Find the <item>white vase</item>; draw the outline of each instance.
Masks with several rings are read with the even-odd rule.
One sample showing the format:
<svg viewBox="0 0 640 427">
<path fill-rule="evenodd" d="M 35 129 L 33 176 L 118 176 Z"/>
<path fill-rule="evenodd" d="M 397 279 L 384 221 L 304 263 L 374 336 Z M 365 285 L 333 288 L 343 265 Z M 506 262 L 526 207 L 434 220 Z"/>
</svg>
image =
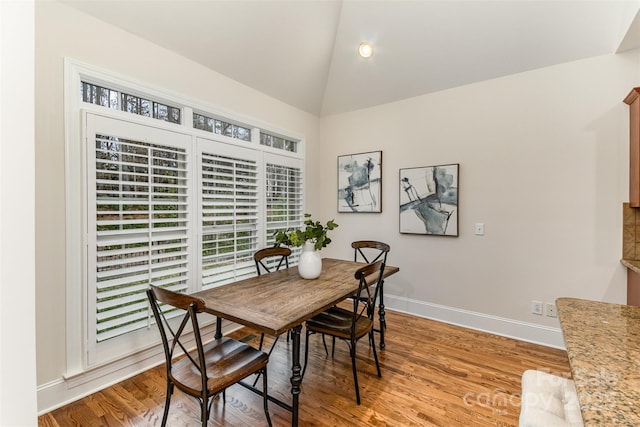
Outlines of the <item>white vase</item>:
<svg viewBox="0 0 640 427">
<path fill-rule="evenodd" d="M 303 246 L 301 255 L 300 255 L 298 263 L 298 270 L 301 277 L 305 279 L 314 279 L 320 276 L 322 268 L 322 262 L 320 252 L 314 249 L 314 242 L 306 242 Z"/>
</svg>

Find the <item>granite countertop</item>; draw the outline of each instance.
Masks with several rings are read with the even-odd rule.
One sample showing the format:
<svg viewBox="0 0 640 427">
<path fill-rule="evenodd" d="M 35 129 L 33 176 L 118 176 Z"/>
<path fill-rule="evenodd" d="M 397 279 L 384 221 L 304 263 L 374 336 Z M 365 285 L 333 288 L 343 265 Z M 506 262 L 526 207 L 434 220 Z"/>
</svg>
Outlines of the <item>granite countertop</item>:
<svg viewBox="0 0 640 427">
<path fill-rule="evenodd" d="M 582 415 L 585 426 L 640 426 L 640 307 L 569 298 L 559 298 L 556 302 L 560 322 L 576 388 L 579 398 Z"/>
<path fill-rule="evenodd" d="M 621 263 L 626 267 L 631 270 L 632 270 L 637 273 L 640 274 L 640 260 L 622 259 L 621 258 Z"/>
</svg>

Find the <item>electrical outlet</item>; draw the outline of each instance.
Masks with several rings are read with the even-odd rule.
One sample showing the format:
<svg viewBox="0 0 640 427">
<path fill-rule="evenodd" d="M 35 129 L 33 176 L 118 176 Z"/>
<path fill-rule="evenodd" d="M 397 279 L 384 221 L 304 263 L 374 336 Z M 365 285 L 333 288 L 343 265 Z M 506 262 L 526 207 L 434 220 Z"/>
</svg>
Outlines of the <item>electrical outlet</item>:
<svg viewBox="0 0 640 427">
<path fill-rule="evenodd" d="M 531 301 L 531 313 L 534 314 L 539 315 L 543 315 L 543 304 L 541 301 L 537 301 L 533 300 L 535 301 Z"/>
<path fill-rule="evenodd" d="M 551 303 L 545 303 L 544 307 L 545 315 L 548 317 L 557 317 L 557 309 L 555 304 Z"/>
</svg>

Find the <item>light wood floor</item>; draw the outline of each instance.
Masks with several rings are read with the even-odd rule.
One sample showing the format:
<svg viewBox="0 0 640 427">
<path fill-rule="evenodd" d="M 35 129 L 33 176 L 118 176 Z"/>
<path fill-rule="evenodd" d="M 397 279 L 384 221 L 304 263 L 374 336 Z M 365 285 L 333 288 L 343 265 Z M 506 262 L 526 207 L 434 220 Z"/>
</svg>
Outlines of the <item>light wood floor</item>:
<svg viewBox="0 0 640 427">
<path fill-rule="evenodd" d="M 348 347 L 345 343 L 337 342 L 334 359 L 326 356 L 319 336 L 311 336 L 309 364 L 303 383 L 300 398 L 300 426 L 352 426 L 360 425 L 383 426 L 518 426 L 521 374 L 527 369 L 538 369 L 569 376 L 569 366 L 566 352 L 559 350 L 453 326 L 409 315 L 387 311 L 387 348 L 379 353 L 383 378 L 377 378 L 372 352 L 365 339 L 358 344 L 358 368 L 362 405 L 356 406 Z M 40 417 L 38 426 L 159 426 L 163 412 L 165 388 L 164 366 L 160 366 Z M 266 425 L 260 397 L 237 385 L 227 390 L 226 403 L 219 399 L 213 403 L 209 426 L 255 426 Z M 282 400 L 290 401 L 290 344 L 283 335 L 269 361 L 269 393 Z M 168 426 L 200 426 L 198 405 L 195 400 L 176 390 L 170 407 Z M 290 426 L 290 414 L 274 404 L 269 404 L 273 426 Z M 234 332 L 233 337 L 257 344 L 258 335 L 247 328 Z"/>
</svg>

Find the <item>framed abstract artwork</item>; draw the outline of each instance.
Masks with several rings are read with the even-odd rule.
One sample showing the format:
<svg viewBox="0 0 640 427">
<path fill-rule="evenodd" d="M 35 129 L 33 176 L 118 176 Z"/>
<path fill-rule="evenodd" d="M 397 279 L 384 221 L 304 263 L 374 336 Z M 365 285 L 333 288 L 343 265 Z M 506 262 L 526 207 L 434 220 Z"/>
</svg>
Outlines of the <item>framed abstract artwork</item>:
<svg viewBox="0 0 640 427">
<path fill-rule="evenodd" d="M 448 236 L 458 236 L 458 189 L 459 164 L 444 165 L 399 169 L 400 198 L 399 209 L 400 215 L 400 233 Z"/>
<path fill-rule="evenodd" d="M 378 213 L 382 211 L 381 199 L 382 157 L 382 151 L 373 151 L 364 153 L 344 155 L 338 156 L 338 212 L 373 212 Z"/>
</svg>

